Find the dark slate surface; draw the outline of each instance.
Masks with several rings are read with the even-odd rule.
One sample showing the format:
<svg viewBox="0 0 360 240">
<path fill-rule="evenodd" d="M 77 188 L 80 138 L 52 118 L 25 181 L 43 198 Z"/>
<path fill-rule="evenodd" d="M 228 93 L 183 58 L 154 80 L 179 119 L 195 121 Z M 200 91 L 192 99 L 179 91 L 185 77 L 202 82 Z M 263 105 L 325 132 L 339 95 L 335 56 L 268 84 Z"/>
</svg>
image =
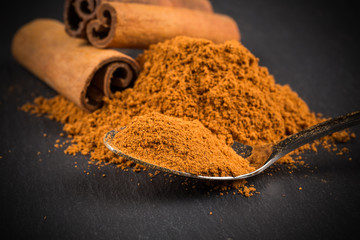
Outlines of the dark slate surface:
<svg viewBox="0 0 360 240">
<path fill-rule="evenodd" d="M 88 167 L 88 156 L 65 156 L 62 150 L 52 147 L 63 128 L 60 124 L 45 118 L 38 118 L 18 110 L 19 106 L 39 95 L 50 97 L 56 95 L 53 91 L 13 60 L 9 48 L 11 39 L 18 26 L 38 17 L 62 18 L 63 1 L 8 1 L 2 8 L 1 22 L 0 115 L 0 212 L 2 235 L 9 239 L 252 239 L 338 239 L 358 237 L 360 186 L 360 143 L 358 139 L 343 145 L 350 148 L 350 153 L 343 157 L 321 150 L 317 153 L 308 153 L 303 155 L 310 168 L 299 167 L 292 175 L 283 169 L 269 176 L 264 174 L 248 180 L 262 193 L 249 198 L 238 195 L 219 196 L 216 192 L 207 195 L 208 189 L 205 184 L 199 182 L 197 189 L 187 191 L 179 177 L 171 184 L 160 175 L 151 182 L 146 173 L 124 172 L 110 165 L 100 169 L 92 165 Z M 215 11 L 232 16 L 238 22 L 243 38 L 243 42 L 275 76 L 278 83 L 289 84 L 309 105 L 312 110 L 331 117 L 360 109 L 359 46 L 358 8 L 353 5 L 327 1 L 314 3 L 314 1 L 222 1 L 213 1 Z M 360 128 L 353 129 L 360 137 Z"/>
</svg>

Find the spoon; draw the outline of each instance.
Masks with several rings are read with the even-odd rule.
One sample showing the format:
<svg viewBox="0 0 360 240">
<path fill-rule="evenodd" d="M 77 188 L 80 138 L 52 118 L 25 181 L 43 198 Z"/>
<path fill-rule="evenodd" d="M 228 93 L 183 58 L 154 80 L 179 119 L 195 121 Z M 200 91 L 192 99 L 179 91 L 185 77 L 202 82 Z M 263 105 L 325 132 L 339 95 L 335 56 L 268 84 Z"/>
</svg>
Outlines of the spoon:
<svg viewBox="0 0 360 240">
<path fill-rule="evenodd" d="M 197 175 L 191 173 L 174 170 L 155 165 L 133 157 L 122 152 L 122 151 L 112 144 L 113 137 L 126 127 L 121 128 L 119 131 L 115 130 L 112 130 L 107 133 L 104 138 L 104 143 L 111 151 L 120 156 L 139 164 L 162 171 L 187 177 L 208 180 L 238 180 L 248 178 L 256 175 L 262 172 L 282 157 L 296 149 L 312 141 L 341 130 L 360 124 L 360 111 L 356 111 L 345 115 L 340 116 L 318 124 L 292 135 L 273 145 L 271 144 L 256 146 L 245 145 L 235 141 L 232 147 L 237 154 L 248 160 L 257 169 L 252 172 L 237 176 L 229 176 L 221 177 Z"/>
</svg>

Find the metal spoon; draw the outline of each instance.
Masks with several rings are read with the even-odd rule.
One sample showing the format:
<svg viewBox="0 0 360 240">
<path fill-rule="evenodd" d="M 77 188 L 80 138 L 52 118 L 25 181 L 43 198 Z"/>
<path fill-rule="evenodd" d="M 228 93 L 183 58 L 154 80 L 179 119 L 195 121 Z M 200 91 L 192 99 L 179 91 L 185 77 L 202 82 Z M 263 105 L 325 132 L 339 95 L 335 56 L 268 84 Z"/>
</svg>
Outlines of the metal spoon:
<svg viewBox="0 0 360 240">
<path fill-rule="evenodd" d="M 360 110 L 352 113 L 346 114 L 318 124 L 292 135 L 273 145 L 251 146 L 245 145 L 235 141 L 232 147 L 237 154 L 247 159 L 251 162 L 255 159 L 260 163 L 253 172 L 233 177 L 234 176 L 220 177 L 196 175 L 191 173 L 178 171 L 166 168 L 146 162 L 123 153 L 123 152 L 111 143 L 115 135 L 119 133 L 123 128 L 118 131 L 112 130 L 107 133 L 104 138 L 104 143 L 111 151 L 120 156 L 139 164 L 162 171 L 187 177 L 209 180 L 238 180 L 248 178 L 257 175 L 266 169 L 279 159 L 287 154 L 300 147 L 317 139 L 341 130 L 360 124 Z"/>
</svg>

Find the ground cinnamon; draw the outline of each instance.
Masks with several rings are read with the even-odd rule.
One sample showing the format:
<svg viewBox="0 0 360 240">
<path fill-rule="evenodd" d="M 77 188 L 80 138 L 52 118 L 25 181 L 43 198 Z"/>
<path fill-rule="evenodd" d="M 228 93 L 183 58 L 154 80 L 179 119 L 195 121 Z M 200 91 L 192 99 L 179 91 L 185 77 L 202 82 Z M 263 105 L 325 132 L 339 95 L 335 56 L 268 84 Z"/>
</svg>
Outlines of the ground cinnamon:
<svg viewBox="0 0 360 240">
<path fill-rule="evenodd" d="M 227 146 L 225 142 L 220 140 L 214 135 L 197 120 L 188 121 L 154 112 L 140 116 L 135 117 L 127 125 L 125 129 L 121 130 L 115 136 L 112 142 L 117 147 L 124 153 L 131 156 L 152 164 L 173 170 L 205 176 L 236 176 L 248 173 L 256 169 L 249 165 L 248 161 L 235 153 L 231 147 Z"/>
<path fill-rule="evenodd" d="M 221 140 L 231 145 L 234 140 L 251 145 L 259 145 L 277 142 L 282 138 L 318 123 L 323 120 L 310 111 L 306 103 L 287 85 L 283 86 L 276 84 L 274 79 L 266 67 L 259 66 L 259 60 L 247 49 L 240 43 L 236 41 L 230 41 L 223 44 L 216 44 L 207 40 L 184 37 L 177 37 L 173 39 L 153 45 L 138 58 L 142 68 L 140 75 L 134 86 L 121 92 L 116 92 L 113 99 L 104 98 L 105 103 L 102 108 L 90 114 L 83 111 L 61 96 L 57 96 L 51 99 L 37 98 L 34 104 L 28 104 L 24 108 L 33 113 L 44 114 L 64 124 L 64 129 L 73 139 L 72 144 L 65 151 L 71 154 L 91 154 L 91 159 L 96 161 L 117 163 L 120 168 L 127 168 L 131 163 L 116 156 L 103 145 L 102 138 L 106 132 L 119 126 L 127 126 L 134 117 L 156 112 L 186 120 L 198 120 L 208 129 Z M 245 181 L 232 185 L 242 188 L 241 193 L 246 192 L 250 194 L 255 189 L 243 191 Z M 283 162 L 294 163 L 293 159 L 288 156 L 283 158 Z"/>
<path fill-rule="evenodd" d="M 68 34 L 73 37 L 86 38 L 86 28 L 87 24 L 90 20 L 95 19 L 98 8 L 103 1 L 104 0 L 66 0 L 64 8 L 64 17 L 65 29 Z M 207 0 L 106 0 L 108 1 L 130 3 L 136 3 L 149 4 L 163 6 L 174 7 L 187 8 L 202 11 L 209 12 L 213 12 L 211 2 Z"/>
</svg>

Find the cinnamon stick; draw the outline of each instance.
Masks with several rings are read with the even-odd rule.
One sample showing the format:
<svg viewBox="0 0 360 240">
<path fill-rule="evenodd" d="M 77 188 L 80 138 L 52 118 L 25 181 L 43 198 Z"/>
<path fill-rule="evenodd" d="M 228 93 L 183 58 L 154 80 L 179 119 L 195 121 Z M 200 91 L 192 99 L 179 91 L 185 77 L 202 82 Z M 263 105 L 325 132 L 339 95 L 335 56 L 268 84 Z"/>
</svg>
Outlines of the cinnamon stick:
<svg viewBox="0 0 360 240">
<path fill-rule="evenodd" d="M 12 52 L 15 59 L 25 67 L 55 90 L 82 108 L 91 112 L 101 106 L 102 97 L 105 96 L 111 97 L 114 91 L 119 90 L 126 87 L 137 78 L 140 69 L 136 61 L 126 55 L 114 50 L 97 49 L 88 44 L 86 40 L 72 38 L 65 33 L 63 24 L 55 20 L 47 19 L 37 19 L 25 25 L 15 34 L 12 44 Z"/>
<path fill-rule="evenodd" d="M 225 15 L 204 12 L 181 8 L 174 8 L 159 6 L 139 4 L 131 4 L 115 2 L 107 2 L 100 5 L 97 11 L 97 18 L 89 22 L 86 29 L 87 37 L 91 44 L 99 48 L 106 48 L 110 47 L 121 48 L 147 48 L 149 45 L 169 39 L 179 35 L 208 39 L 213 41 L 219 43 L 229 40 L 240 40 L 240 34 L 236 22 L 231 18 Z"/>
<path fill-rule="evenodd" d="M 64 20 L 66 32 L 71 36 L 74 37 L 86 38 L 86 26 L 89 21 L 95 18 L 96 13 L 98 8 L 102 2 L 105 2 L 105 0 L 66 0 L 64 10 Z M 172 7 L 179 7 L 186 8 L 208 12 L 213 12 L 212 6 L 209 0 L 108 0 L 106 1 L 117 2 L 138 3 L 158 5 Z"/>
</svg>

